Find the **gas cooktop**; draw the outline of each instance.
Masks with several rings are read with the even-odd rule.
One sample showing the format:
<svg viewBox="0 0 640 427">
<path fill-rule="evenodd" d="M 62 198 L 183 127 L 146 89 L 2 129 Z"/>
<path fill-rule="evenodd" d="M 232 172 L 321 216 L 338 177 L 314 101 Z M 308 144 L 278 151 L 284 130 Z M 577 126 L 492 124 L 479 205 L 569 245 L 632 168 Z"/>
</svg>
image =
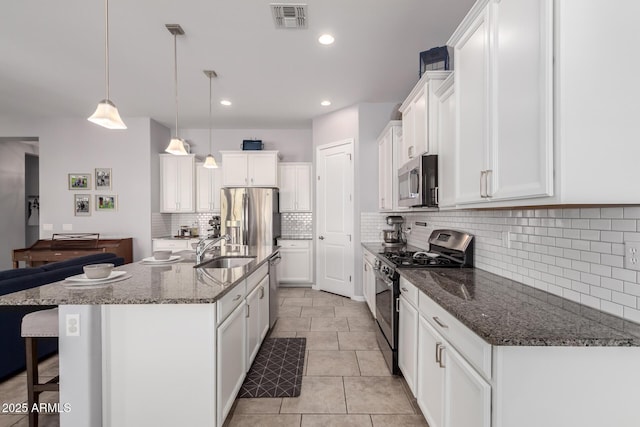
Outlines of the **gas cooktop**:
<svg viewBox="0 0 640 427">
<path fill-rule="evenodd" d="M 433 267 L 460 267 L 460 264 L 453 261 L 441 255 L 433 253 L 420 251 L 400 251 L 398 252 L 389 252 L 381 253 L 380 255 L 385 258 L 398 268 L 405 267 L 410 268 Z"/>
</svg>

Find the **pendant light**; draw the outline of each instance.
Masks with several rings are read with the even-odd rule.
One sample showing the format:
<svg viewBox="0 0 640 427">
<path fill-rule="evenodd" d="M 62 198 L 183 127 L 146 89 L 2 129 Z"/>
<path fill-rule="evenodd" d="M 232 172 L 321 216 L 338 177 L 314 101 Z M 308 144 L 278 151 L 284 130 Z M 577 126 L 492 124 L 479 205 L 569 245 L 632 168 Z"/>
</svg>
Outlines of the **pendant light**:
<svg viewBox="0 0 640 427">
<path fill-rule="evenodd" d="M 218 168 L 218 166 L 215 159 L 212 154 L 212 78 L 217 77 L 216 71 L 210 70 L 204 70 L 204 74 L 209 78 L 209 153 L 206 158 L 203 167 L 208 168 Z"/>
<path fill-rule="evenodd" d="M 168 147 L 164 150 L 168 153 L 176 155 L 187 155 L 188 153 L 185 148 L 184 140 L 178 137 L 178 76 L 177 69 L 178 71 L 177 62 L 177 35 L 184 35 L 184 32 L 180 25 L 176 24 L 166 24 L 166 27 L 170 33 L 174 36 L 174 74 L 176 117 L 175 136 L 171 138 Z"/>
<path fill-rule="evenodd" d="M 92 116 L 87 119 L 91 122 L 97 124 L 108 129 L 127 129 L 119 114 L 116 106 L 109 98 L 109 35 L 108 12 L 108 0 L 105 0 L 105 69 L 106 91 L 106 98 L 101 100 Z"/>
</svg>

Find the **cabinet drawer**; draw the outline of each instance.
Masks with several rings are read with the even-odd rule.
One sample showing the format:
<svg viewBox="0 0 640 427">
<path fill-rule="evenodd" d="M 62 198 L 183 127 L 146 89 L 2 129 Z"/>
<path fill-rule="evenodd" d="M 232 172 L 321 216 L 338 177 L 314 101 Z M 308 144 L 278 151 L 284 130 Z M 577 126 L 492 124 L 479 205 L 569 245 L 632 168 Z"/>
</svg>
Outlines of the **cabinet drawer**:
<svg viewBox="0 0 640 427">
<path fill-rule="evenodd" d="M 376 256 L 367 250 L 365 250 L 367 249 L 363 250 L 363 257 L 365 261 L 372 265 L 376 264 L 375 263 Z"/>
<path fill-rule="evenodd" d="M 252 291 L 261 281 L 268 273 L 268 261 L 261 266 L 253 273 L 246 279 L 246 292 L 248 293 Z"/>
<path fill-rule="evenodd" d="M 246 284 L 246 280 L 244 280 L 234 287 L 225 295 L 221 299 L 217 301 L 218 306 L 217 313 L 217 322 L 219 326 L 236 307 L 244 301 L 247 293 Z"/>
<path fill-rule="evenodd" d="M 400 277 L 400 292 L 410 303 L 416 307 L 418 307 L 419 303 L 418 295 L 419 291 L 417 287 L 405 279 L 406 278 Z"/>
<path fill-rule="evenodd" d="M 491 345 L 477 335 L 425 294 L 421 291 L 419 294 L 419 311 L 434 328 L 447 339 L 452 346 L 472 365 L 487 379 L 491 379 Z"/>
<path fill-rule="evenodd" d="M 293 248 L 308 249 L 310 246 L 310 241 L 308 240 L 278 240 L 278 245 L 282 248 Z"/>
<path fill-rule="evenodd" d="M 185 250 L 190 249 L 189 241 L 188 239 L 180 240 L 174 240 L 154 239 L 153 242 L 153 250 L 175 250 L 173 251 L 181 250 Z"/>
</svg>

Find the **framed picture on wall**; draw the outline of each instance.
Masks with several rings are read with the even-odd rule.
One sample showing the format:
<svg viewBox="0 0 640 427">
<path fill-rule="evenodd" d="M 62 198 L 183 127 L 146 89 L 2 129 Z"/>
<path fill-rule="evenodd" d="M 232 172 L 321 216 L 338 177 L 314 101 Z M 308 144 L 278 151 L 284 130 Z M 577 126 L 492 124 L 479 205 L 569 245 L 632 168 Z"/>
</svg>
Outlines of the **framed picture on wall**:
<svg viewBox="0 0 640 427">
<path fill-rule="evenodd" d="M 69 190 L 87 190 L 91 189 L 91 174 L 85 174 L 69 173 L 68 176 L 68 182 Z"/>
<path fill-rule="evenodd" d="M 95 190 L 111 190 L 112 186 L 111 182 L 112 180 L 112 170 L 109 168 L 95 168 Z"/>
<path fill-rule="evenodd" d="M 96 207 L 96 211 L 117 211 L 117 196 L 113 195 L 96 195 L 95 198 Z"/>
<path fill-rule="evenodd" d="M 91 196 L 86 194 L 75 194 L 74 197 L 74 212 L 75 216 L 91 216 L 91 205 L 90 207 L 91 200 Z"/>
</svg>

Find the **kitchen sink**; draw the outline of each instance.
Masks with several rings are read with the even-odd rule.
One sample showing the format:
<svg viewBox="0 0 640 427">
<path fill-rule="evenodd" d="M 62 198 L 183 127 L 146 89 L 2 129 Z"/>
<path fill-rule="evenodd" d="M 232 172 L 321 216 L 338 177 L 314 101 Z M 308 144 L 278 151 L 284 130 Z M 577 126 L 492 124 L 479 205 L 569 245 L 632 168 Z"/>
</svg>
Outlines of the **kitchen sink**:
<svg viewBox="0 0 640 427">
<path fill-rule="evenodd" d="M 209 260 L 195 266 L 197 268 L 217 268 L 224 269 L 229 268 L 240 267 L 245 265 L 255 260 L 255 257 L 235 256 L 222 256 L 224 257 L 219 257 Z"/>
</svg>

